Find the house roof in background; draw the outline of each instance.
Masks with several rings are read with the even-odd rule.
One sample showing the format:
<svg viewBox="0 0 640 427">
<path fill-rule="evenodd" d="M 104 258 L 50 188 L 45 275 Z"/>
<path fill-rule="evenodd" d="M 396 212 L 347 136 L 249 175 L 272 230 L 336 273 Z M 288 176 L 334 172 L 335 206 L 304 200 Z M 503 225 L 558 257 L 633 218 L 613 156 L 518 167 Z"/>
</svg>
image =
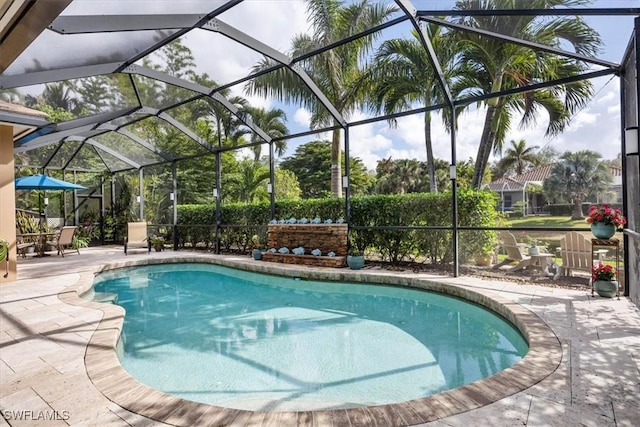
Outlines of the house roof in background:
<svg viewBox="0 0 640 427">
<path fill-rule="evenodd" d="M 542 185 L 543 181 L 551 175 L 551 170 L 554 164 L 549 164 L 540 166 L 525 172 L 522 174 L 509 177 L 503 177 L 499 178 L 484 187 L 496 192 L 513 191 L 521 191 L 525 189 L 526 184 L 531 184 Z M 621 185 L 622 168 L 614 166 L 610 166 L 609 168 L 613 179 L 612 185 Z"/>
<path fill-rule="evenodd" d="M 516 182 L 523 184 L 528 183 L 533 183 L 542 184 L 543 181 L 550 176 L 551 170 L 553 164 L 549 164 L 540 166 L 525 172 L 522 174 L 510 177 L 506 177 L 500 178 L 491 183 Z"/>
</svg>

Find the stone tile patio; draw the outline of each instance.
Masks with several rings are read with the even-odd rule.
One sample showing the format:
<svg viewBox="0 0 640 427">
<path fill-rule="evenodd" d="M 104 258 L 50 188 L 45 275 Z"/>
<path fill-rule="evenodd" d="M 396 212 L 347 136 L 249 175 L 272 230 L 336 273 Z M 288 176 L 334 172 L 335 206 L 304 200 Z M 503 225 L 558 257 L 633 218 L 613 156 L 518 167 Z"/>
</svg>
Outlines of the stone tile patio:
<svg viewBox="0 0 640 427">
<path fill-rule="evenodd" d="M 63 302 L 76 295 L 74 289 L 102 263 L 121 263 L 148 258 L 148 254 L 140 253 L 125 257 L 120 246 L 83 249 L 81 255 L 71 254 L 64 257 L 27 258 L 19 260 L 19 281 L 0 286 L 0 425 L 24 426 L 107 425 L 155 426 L 161 423 L 125 409 L 107 398 L 104 388 L 96 387 L 87 373 L 85 359 L 103 344 L 109 348 L 109 338 L 96 342 L 95 332 L 98 327 L 118 329 L 120 320 L 116 318 L 101 322 L 102 311 Z M 439 283 L 463 285 L 482 292 L 489 292 L 512 301 L 533 312 L 551 327 L 562 344 L 562 360 L 557 370 L 534 386 L 483 407 L 440 419 L 423 425 L 448 426 L 482 425 L 503 426 L 523 425 L 536 426 L 640 426 L 640 311 L 626 299 L 607 299 L 589 296 L 591 292 L 462 277 L 458 278 L 438 278 Z M 304 411 L 292 418 L 275 413 L 250 416 L 231 411 L 213 417 L 209 410 L 196 414 L 186 408 L 178 408 L 164 419 L 180 424 L 211 425 L 343 425 L 345 421 L 338 416 L 325 418 Z M 390 425 L 388 415 L 363 411 L 360 425 Z M 366 274 L 402 276 L 408 280 L 412 278 L 434 278 L 423 273 L 370 271 Z M 150 255 L 159 259 L 189 256 L 215 257 L 211 255 L 167 251 Z M 160 412 L 165 411 L 153 392 L 146 400 Z M 236 262 L 257 263 L 248 257 L 221 257 Z M 305 267 L 295 266 L 296 270 L 305 272 Z M 345 422 L 354 425 L 354 418 Z"/>
</svg>

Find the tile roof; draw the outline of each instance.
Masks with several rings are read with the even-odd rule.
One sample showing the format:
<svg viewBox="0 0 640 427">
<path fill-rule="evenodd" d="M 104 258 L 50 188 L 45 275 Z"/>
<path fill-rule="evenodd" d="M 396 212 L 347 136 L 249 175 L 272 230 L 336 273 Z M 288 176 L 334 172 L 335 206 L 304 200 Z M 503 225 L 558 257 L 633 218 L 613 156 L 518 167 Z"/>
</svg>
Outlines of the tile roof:
<svg viewBox="0 0 640 427">
<path fill-rule="evenodd" d="M 522 190 L 526 183 L 534 183 L 542 185 L 542 182 L 550 176 L 552 168 L 554 164 L 547 164 L 527 171 L 522 174 L 509 177 L 502 177 L 495 180 L 486 186 L 493 191 L 509 191 Z M 614 166 L 610 166 L 610 172 L 616 183 L 615 177 L 622 177 L 622 168 Z"/>
</svg>

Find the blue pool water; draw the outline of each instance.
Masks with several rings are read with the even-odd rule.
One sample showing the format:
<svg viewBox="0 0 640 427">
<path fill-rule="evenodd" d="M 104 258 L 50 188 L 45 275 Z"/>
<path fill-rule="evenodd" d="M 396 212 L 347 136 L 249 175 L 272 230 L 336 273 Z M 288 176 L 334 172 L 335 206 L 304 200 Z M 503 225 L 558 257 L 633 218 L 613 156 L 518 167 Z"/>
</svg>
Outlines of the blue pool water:
<svg viewBox="0 0 640 427">
<path fill-rule="evenodd" d="M 206 264 L 171 264 L 112 271 L 99 275 L 95 284 L 96 292 L 118 293 L 118 304 L 126 309 L 120 356 L 123 367 L 142 382 L 154 388 L 190 400 L 245 410 L 312 410 L 395 403 L 422 397 L 466 384 L 491 375 L 514 364 L 527 353 L 527 343 L 516 329 L 491 312 L 461 300 L 430 292 L 386 286 L 309 281 L 262 275 Z"/>
</svg>

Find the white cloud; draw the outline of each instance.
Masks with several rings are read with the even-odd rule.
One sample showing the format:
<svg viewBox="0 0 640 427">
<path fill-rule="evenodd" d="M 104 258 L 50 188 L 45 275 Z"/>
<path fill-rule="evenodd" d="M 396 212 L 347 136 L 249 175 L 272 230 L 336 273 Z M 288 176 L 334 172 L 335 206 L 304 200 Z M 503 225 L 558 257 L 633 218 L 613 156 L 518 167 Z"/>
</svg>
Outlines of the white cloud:
<svg viewBox="0 0 640 427">
<path fill-rule="evenodd" d="M 298 108 L 295 112 L 293 116 L 293 119 L 295 123 L 307 128 L 311 127 L 310 126 L 311 118 L 311 113 L 307 110 L 303 108 Z"/>
<path fill-rule="evenodd" d="M 306 8 L 304 2 L 297 0 L 283 2 L 278 0 L 263 0 L 243 2 L 218 16 L 219 20 L 238 29 L 254 39 L 283 53 L 287 50 L 294 35 L 307 31 Z M 199 73 L 206 72 L 219 84 L 225 84 L 244 77 L 249 74 L 251 68 L 262 58 L 262 54 L 236 42 L 221 34 L 199 29 L 185 35 L 185 43 L 193 52 Z M 231 88 L 232 94 L 244 96 L 255 106 L 272 107 L 273 101 L 260 97 L 248 96 L 243 92 L 244 84 Z"/>
<path fill-rule="evenodd" d="M 392 145 L 392 141 L 377 131 L 372 123 L 352 128 L 350 135 L 350 154 L 361 159 L 368 169 L 375 169 L 378 160 L 380 160 L 382 153 Z"/>
</svg>

